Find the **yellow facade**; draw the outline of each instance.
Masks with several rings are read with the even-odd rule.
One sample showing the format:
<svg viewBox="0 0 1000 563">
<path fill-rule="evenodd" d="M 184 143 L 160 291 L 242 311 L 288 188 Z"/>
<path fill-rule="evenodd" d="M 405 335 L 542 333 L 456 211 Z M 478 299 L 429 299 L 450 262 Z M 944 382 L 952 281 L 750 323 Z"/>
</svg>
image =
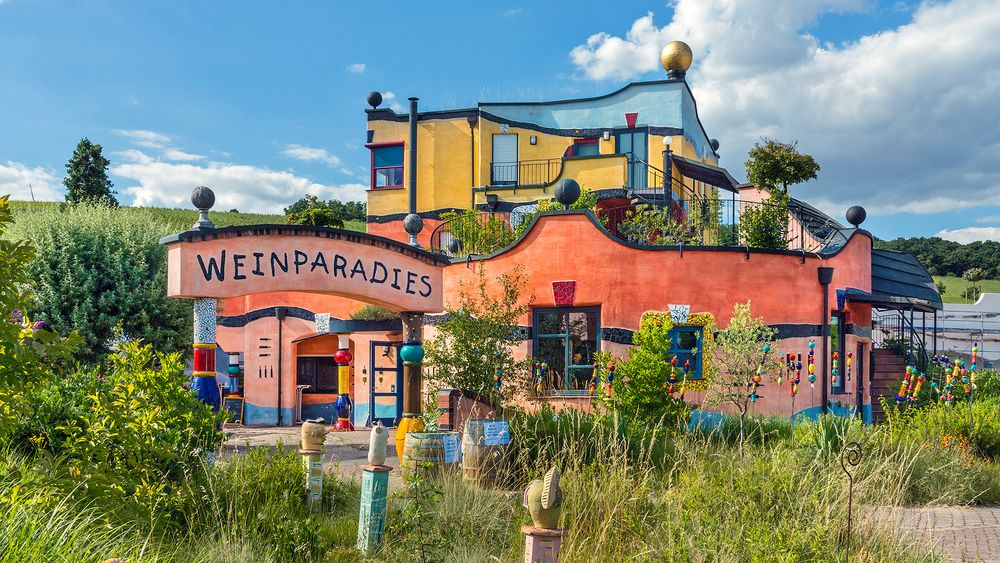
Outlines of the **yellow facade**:
<svg viewBox="0 0 1000 563">
<path fill-rule="evenodd" d="M 493 136 L 502 133 L 502 124 L 476 114 L 473 109 L 443 117 L 423 113 L 418 122 L 417 213 L 437 212 L 455 209 L 467 209 L 486 202 L 485 193 L 498 194 L 500 202 L 527 203 L 552 197 L 552 185 L 561 178 L 573 178 L 586 190 L 625 188 L 628 169 L 626 158 L 616 155 L 615 135 L 608 140 L 598 137 L 600 157 L 562 157 L 579 137 L 553 134 L 531 128 L 508 126 L 505 133 L 517 135 L 518 162 L 553 160 L 551 165 L 539 162 L 538 166 L 551 166 L 553 171 L 547 186 L 491 186 Z M 403 188 L 368 190 L 367 212 L 371 217 L 404 214 L 408 211 L 409 161 L 409 124 L 404 120 L 376 119 L 369 120 L 373 144 L 399 142 L 404 144 Z M 654 185 L 654 177 L 663 165 L 664 136 L 649 134 L 647 140 L 650 168 L 648 185 Z M 719 164 L 717 157 L 699 158 L 695 146 L 683 135 L 669 136 L 671 149 L 675 154 L 715 165 Z M 711 187 L 682 176 L 675 165 L 671 176 L 690 188 L 690 193 L 706 195 Z M 476 120 L 470 127 L 469 116 Z"/>
</svg>

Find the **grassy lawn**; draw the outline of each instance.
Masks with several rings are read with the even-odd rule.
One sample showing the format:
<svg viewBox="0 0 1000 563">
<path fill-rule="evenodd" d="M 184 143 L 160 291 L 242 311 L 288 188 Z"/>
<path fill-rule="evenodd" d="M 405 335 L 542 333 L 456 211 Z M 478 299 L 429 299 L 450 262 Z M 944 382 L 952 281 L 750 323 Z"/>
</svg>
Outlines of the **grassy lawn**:
<svg viewBox="0 0 1000 563">
<path fill-rule="evenodd" d="M 198 212 L 193 209 L 182 209 L 143 207 L 123 207 L 119 208 L 122 213 L 139 214 L 145 214 L 171 226 L 173 232 L 179 232 L 189 229 L 197 219 Z M 285 223 L 283 214 L 268 214 L 216 211 L 210 211 L 210 219 L 219 227 L 260 224 L 281 224 Z M 26 219 L 30 220 L 31 215 L 37 213 L 46 214 L 59 212 L 62 202 L 36 202 L 12 201 L 11 206 L 18 220 Z M 349 230 L 365 232 L 365 224 L 360 221 L 349 221 L 344 227 Z"/>
<path fill-rule="evenodd" d="M 969 285 L 969 282 L 960 277 L 950 276 L 932 276 L 936 283 L 945 285 L 945 290 L 942 294 L 943 301 L 947 303 L 971 303 L 975 301 L 965 297 L 965 293 Z M 994 279 L 977 282 L 983 292 L 1000 293 L 1000 280 Z"/>
</svg>

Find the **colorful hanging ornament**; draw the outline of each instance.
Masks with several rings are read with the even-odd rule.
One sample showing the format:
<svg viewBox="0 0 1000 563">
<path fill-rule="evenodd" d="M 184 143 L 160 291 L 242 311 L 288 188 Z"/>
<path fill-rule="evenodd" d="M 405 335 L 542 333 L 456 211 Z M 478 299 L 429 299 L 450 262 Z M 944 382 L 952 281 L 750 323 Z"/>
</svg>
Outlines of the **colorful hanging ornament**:
<svg viewBox="0 0 1000 563">
<path fill-rule="evenodd" d="M 615 365 L 613 361 L 609 361 L 607 367 L 608 371 L 606 389 L 606 393 L 609 398 L 612 394 L 614 373 L 615 369 Z"/>
<path fill-rule="evenodd" d="M 832 387 L 839 387 L 839 377 L 838 371 L 839 357 L 839 353 L 835 351 L 832 355 L 831 372 L 831 383 Z"/>
<path fill-rule="evenodd" d="M 853 358 L 853 353 L 848 351 L 846 361 L 846 377 L 848 382 L 851 381 L 852 370 Z"/>
<path fill-rule="evenodd" d="M 810 383 L 810 387 L 814 389 L 814 384 L 816 380 L 815 369 L 815 359 L 814 355 L 815 351 L 815 342 L 811 339 L 808 344 L 809 349 L 807 359 L 808 374 L 808 379 Z"/>
</svg>

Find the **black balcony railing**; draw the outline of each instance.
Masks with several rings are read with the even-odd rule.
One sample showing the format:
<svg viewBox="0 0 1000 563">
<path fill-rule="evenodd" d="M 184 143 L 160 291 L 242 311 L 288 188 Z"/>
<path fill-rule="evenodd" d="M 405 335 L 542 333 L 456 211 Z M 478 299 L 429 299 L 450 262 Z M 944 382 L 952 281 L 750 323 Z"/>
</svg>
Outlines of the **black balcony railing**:
<svg viewBox="0 0 1000 563">
<path fill-rule="evenodd" d="M 553 159 L 527 160 L 506 163 L 500 162 L 491 162 L 491 186 L 536 186 L 545 185 L 555 181 L 562 169 L 562 157 Z"/>
<path fill-rule="evenodd" d="M 631 204 L 613 207 L 597 207 L 594 212 L 601 225 L 612 235 L 626 242 L 648 246 L 692 245 L 749 248 L 772 248 L 808 252 L 813 252 L 845 243 L 847 239 L 842 227 L 810 207 L 794 200 L 785 207 L 766 202 L 753 202 L 707 197 L 682 199 L 671 191 L 666 197 L 647 199 L 636 197 Z M 509 214 L 467 212 L 438 226 L 431 235 L 431 250 L 459 258 L 492 253 L 512 243 L 531 219 L 530 214 L 515 226 L 511 225 Z M 761 232 L 761 224 L 768 225 L 773 232 Z"/>
</svg>

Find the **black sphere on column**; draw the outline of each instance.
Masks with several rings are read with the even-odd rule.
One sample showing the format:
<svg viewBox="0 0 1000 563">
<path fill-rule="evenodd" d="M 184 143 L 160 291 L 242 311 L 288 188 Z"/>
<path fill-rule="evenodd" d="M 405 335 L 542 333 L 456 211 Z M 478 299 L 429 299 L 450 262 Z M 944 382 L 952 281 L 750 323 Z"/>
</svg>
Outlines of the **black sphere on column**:
<svg viewBox="0 0 1000 563">
<path fill-rule="evenodd" d="M 866 220 L 866 210 L 860 206 L 856 205 L 849 208 L 846 213 L 846 218 L 848 222 L 856 228 Z"/>
<path fill-rule="evenodd" d="M 578 183 L 572 179 L 568 178 L 559 181 L 555 186 L 554 193 L 556 200 L 563 205 L 567 209 L 578 200 L 581 194 L 581 189 Z"/>
<path fill-rule="evenodd" d="M 378 91 L 373 91 L 368 94 L 367 98 L 367 102 L 374 110 L 382 103 L 383 99 L 382 95 Z"/>
</svg>

